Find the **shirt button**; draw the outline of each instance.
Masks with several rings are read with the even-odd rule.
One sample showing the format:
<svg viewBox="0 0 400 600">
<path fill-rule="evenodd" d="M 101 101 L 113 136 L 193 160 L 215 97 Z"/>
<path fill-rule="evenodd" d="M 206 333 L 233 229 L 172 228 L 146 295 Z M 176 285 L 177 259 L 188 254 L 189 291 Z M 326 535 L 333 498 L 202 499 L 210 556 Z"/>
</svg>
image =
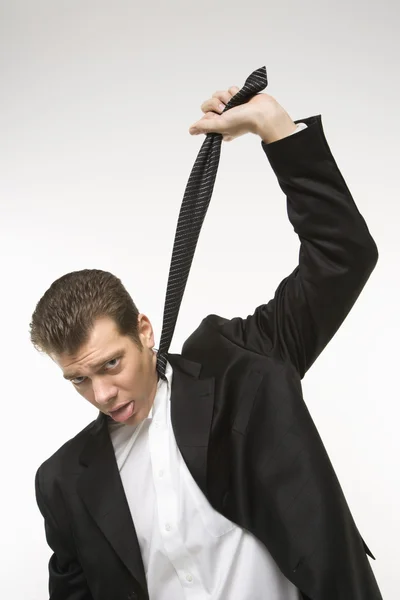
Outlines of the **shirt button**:
<svg viewBox="0 0 400 600">
<path fill-rule="evenodd" d="M 187 575 L 186 573 L 186 581 L 191 582 L 193 581 L 193 579 L 192 575 L 188 573 Z"/>
<path fill-rule="evenodd" d="M 172 528 L 170 524 L 168 522 L 165 526 L 165 530 L 167 531 L 171 531 Z"/>
</svg>

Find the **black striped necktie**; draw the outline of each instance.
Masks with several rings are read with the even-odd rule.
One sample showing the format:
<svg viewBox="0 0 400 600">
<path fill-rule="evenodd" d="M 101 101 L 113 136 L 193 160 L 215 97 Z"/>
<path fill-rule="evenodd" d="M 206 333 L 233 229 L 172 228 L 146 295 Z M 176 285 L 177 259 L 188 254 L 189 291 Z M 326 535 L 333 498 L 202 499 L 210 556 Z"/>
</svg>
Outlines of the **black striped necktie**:
<svg viewBox="0 0 400 600">
<path fill-rule="evenodd" d="M 163 323 L 159 349 L 157 355 L 157 370 L 161 379 L 166 379 L 165 374 L 167 355 L 173 335 L 182 299 L 200 232 L 211 198 L 216 178 L 220 155 L 222 135 L 217 133 L 208 133 L 203 143 L 192 170 L 187 184 L 178 219 L 170 267 L 164 308 Z M 265 66 L 256 70 L 249 76 L 244 85 L 231 99 L 225 107 L 224 112 L 234 107 L 245 103 L 268 86 L 267 75 Z"/>
</svg>

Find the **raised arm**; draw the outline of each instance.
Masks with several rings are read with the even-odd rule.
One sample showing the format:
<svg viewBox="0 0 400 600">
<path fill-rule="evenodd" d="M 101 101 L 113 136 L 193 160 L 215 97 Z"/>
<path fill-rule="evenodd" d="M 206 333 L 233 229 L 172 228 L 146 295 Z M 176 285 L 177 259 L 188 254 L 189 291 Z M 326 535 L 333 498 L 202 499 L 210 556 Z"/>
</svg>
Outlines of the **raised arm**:
<svg viewBox="0 0 400 600">
<path fill-rule="evenodd" d="M 287 197 L 287 208 L 289 219 L 300 240 L 299 263 L 292 273 L 280 283 L 272 300 L 268 303 L 260 306 L 246 319 L 234 319 L 223 324 L 224 333 L 236 342 L 266 354 L 274 354 L 283 359 L 289 359 L 302 377 L 336 332 L 354 304 L 374 268 L 378 258 L 377 248 L 332 155 L 322 128 L 321 115 L 301 119 L 308 127 L 296 134 L 262 146 L 277 177 L 280 186 Z"/>
<path fill-rule="evenodd" d="M 289 219 L 300 240 L 299 263 L 292 273 L 280 283 L 272 300 L 256 308 L 255 312 L 245 319 L 237 318 L 230 320 L 219 318 L 208 320 L 220 329 L 221 333 L 234 342 L 257 352 L 290 361 L 302 377 L 338 329 L 357 299 L 377 261 L 378 255 L 376 246 L 331 153 L 323 129 L 320 115 L 293 122 L 282 107 L 272 97 L 260 93 L 246 105 L 227 111 L 224 115 L 206 118 L 193 126 L 197 132 L 217 131 L 229 140 L 248 131 L 258 134 L 262 140 L 262 146 L 277 177 L 280 187 L 286 195 Z M 305 129 L 290 136 L 299 122 L 307 124 Z M 212 110 L 211 99 L 207 109 Z"/>
</svg>

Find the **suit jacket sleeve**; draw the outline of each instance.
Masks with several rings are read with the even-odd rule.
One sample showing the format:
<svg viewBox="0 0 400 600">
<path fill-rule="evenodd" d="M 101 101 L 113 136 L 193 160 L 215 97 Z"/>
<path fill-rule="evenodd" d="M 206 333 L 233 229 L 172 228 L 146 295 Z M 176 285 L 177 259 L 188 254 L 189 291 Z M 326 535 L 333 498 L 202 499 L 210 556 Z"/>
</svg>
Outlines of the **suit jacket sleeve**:
<svg viewBox="0 0 400 600">
<path fill-rule="evenodd" d="M 256 308 L 255 312 L 245 319 L 237 318 L 222 323 L 222 332 L 236 343 L 264 354 L 273 354 L 281 359 L 290 361 L 302 377 L 336 332 L 355 302 L 376 264 L 378 257 L 377 248 L 332 155 L 322 128 L 321 115 L 300 120 L 308 127 L 293 135 L 269 144 L 262 142 L 262 146 L 277 177 L 279 185 L 287 198 L 288 217 L 300 240 L 299 263 L 292 273 L 280 283 L 271 301 Z"/>
<path fill-rule="evenodd" d="M 45 530 L 47 542 L 53 552 L 49 562 L 49 590 L 50 600 L 93 600 L 91 595 L 87 586 L 86 580 L 74 550 L 71 539 L 56 521 L 49 509 L 45 499 L 44 487 L 42 479 L 41 467 L 36 473 L 35 482 L 35 488 L 37 504 L 45 522 Z M 57 506 L 63 506 L 61 497 L 57 503 Z"/>
</svg>

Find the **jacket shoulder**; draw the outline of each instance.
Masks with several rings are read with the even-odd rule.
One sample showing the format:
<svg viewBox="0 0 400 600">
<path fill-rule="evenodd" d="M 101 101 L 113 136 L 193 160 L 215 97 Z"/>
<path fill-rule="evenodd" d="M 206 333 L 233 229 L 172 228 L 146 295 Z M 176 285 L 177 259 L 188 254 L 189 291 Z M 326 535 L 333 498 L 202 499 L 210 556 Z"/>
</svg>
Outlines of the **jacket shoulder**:
<svg viewBox="0 0 400 600">
<path fill-rule="evenodd" d="M 224 347 L 232 347 L 232 345 L 243 350 L 264 356 L 271 356 L 272 346 L 271 340 L 265 334 L 262 329 L 261 325 L 257 320 L 253 319 L 253 326 L 249 328 L 249 322 L 253 317 L 250 315 L 244 318 L 239 316 L 228 318 L 215 314 L 209 314 L 201 321 L 199 325 L 188 338 L 183 345 L 182 353 L 191 348 L 198 348 L 203 347 L 208 350 L 218 349 Z"/>
<path fill-rule="evenodd" d="M 224 327 L 230 320 L 215 314 L 210 314 L 202 319 L 200 323 L 196 328 L 189 336 L 184 343 L 182 349 L 182 355 L 184 356 L 194 350 L 203 350 L 210 351 L 212 348 L 221 344 Z"/>
<path fill-rule="evenodd" d="M 40 478 L 42 481 L 47 479 L 49 477 L 54 476 L 70 469 L 72 465 L 77 463 L 80 454 L 92 432 L 96 424 L 97 420 L 95 420 L 90 423 L 73 437 L 67 441 L 42 463 L 37 470 L 36 476 Z"/>
</svg>

